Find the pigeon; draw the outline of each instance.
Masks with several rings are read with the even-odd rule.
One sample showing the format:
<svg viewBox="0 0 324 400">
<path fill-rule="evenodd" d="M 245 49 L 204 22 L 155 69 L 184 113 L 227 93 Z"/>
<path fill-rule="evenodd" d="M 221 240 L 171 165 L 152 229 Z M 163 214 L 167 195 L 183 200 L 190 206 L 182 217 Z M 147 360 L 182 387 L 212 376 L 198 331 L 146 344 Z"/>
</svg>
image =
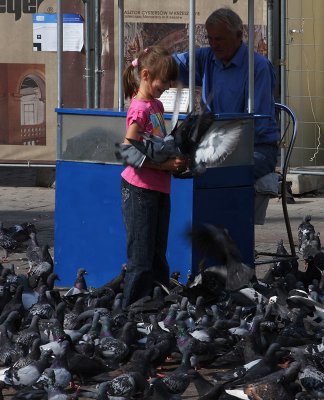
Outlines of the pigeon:
<svg viewBox="0 0 324 400">
<path fill-rule="evenodd" d="M 196 356 L 199 361 L 207 362 L 211 362 L 221 353 L 223 345 L 222 341 L 220 345 L 217 341 L 201 341 L 193 336 L 189 333 L 184 322 L 179 320 L 177 323 L 177 346 L 182 356 L 185 354 L 192 356 L 192 355 Z"/>
<path fill-rule="evenodd" d="M 40 339 L 40 333 L 38 325 L 39 320 L 39 316 L 35 314 L 32 318 L 30 325 L 26 328 L 19 331 L 18 335 L 15 338 L 15 342 L 20 344 L 28 350 L 31 346 L 35 339 Z"/>
<path fill-rule="evenodd" d="M 24 357 L 19 358 L 9 369 L 16 370 L 26 366 L 39 359 L 41 355 L 40 344 L 41 344 L 41 340 L 40 338 L 36 338 L 31 345 L 28 354 Z"/>
<path fill-rule="evenodd" d="M 315 234 L 315 229 L 313 225 L 311 223 L 311 215 L 305 215 L 302 222 L 299 225 L 297 229 L 298 239 L 298 251 L 302 253 L 305 246 L 310 238 L 311 233 Z"/>
<path fill-rule="evenodd" d="M 18 246 L 18 244 L 17 240 L 10 236 L 5 230 L 1 221 L 0 224 L 0 246 L 3 250 L 4 254 L 3 256 L 3 260 L 7 260 L 8 256 L 8 252 L 11 251 L 15 250 Z"/>
<path fill-rule="evenodd" d="M 167 386 L 163 381 L 162 379 L 155 377 L 150 379 L 150 386 L 151 384 L 150 391 L 151 395 L 148 398 L 148 400 L 181 400 L 183 396 L 176 394 L 172 394 Z"/>
<path fill-rule="evenodd" d="M 153 161 L 157 163 L 161 163 L 165 161 L 170 158 L 174 158 L 181 155 L 180 149 L 176 146 L 174 138 L 171 134 L 164 137 L 146 133 L 142 133 L 141 136 L 142 141 L 135 140 L 130 138 L 126 138 L 132 145 L 144 155 Z"/>
<path fill-rule="evenodd" d="M 72 376 L 68 368 L 68 365 L 66 357 L 66 350 L 69 345 L 67 341 L 63 341 L 61 346 L 62 350 L 61 354 L 56 355 L 54 359 L 49 367 L 45 369 L 38 379 L 36 383 L 45 382 L 49 382 L 54 377 L 56 386 L 63 389 L 68 386 L 72 379 Z"/>
<path fill-rule="evenodd" d="M 195 175 L 199 175 L 205 172 L 207 167 L 215 167 L 221 165 L 225 160 L 235 149 L 243 132 L 245 121 L 238 123 L 235 121 L 217 121 L 214 115 L 209 112 L 198 113 L 193 110 L 186 117 L 179 126 L 172 130 L 172 132 L 164 137 L 159 137 L 155 135 L 144 133 L 141 136 L 142 141 L 132 139 L 128 139 L 131 144 L 144 155 L 151 159 L 154 162 L 160 163 L 172 158 L 182 155 L 189 158 L 190 162 L 189 170 L 174 176 L 181 178 L 191 177 Z"/>
<path fill-rule="evenodd" d="M 20 358 L 24 356 L 24 351 L 21 345 L 13 342 L 9 339 L 7 329 L 5 324 L 1 324 L 3 325 L 0 325 L 0 365 L 3 366 L 9 366 Z"/>
<path fill-rule="evenodd" d="M 120 274 L 108 282 L 104 285 L 96 289 L 96 290 L 99 295 L 106 292 L 107 289 L 112 289 L 115 295 L 123 291 L 124 280 L 127 268 L 127 264 L 123 263 L 121 267 L 121 271 Z"/>
<path fill-rule="evenodd" d="M 274 277 L 278 277 L 285 276 L 290 272 L 296 273 L 298 268 L 298 262 L 295 261 L 297 260 L 288 260 L 290 259 L 284 260 L 285 256 L 289 256 L 288 252 L 284 246 L 283 241 L 281 238 L 277 243 L 276 256 L 276 258 L 283 258 L 282 260 L 276 261 L 275 260 L 274 264 L 271 269 L 272 274 Z"/>
<path fill-rule="evenodd" d="M 184 353 L 182 358 L 181 363 L 175 370 L 169 373 L 164 377 L 161 378 L 162 382 L 163 382 L 170 393 L 175 394 L 183 394 L 188 387 L 190 383 L 195 371 L 191 370 L 190 357 L 190 353 Z"/>
<path fill-rule="evenodd" d="M 85 274 L 86 276 L 87 272 L 84 268 L 79 268 L 77 272 L 77 276 L 73 286 L 63 295 L 66 297 L 72 296 L 89 293 L 88 292 L 88 290 L 86 281 L 84 276 Z"/>
<path fill-rule="evenodd" d="M 212 257 L 219 261 L 222 266 L 226 267 L 226 289 L 234 291 L 248 285 L 254 275 L 254 268 L 248 266 L 243 263 L 241 255 L 238 248 L 226 229 L 210 224 L 204 224 L 199 227 L 194 227 L 190 233 L 193 245 L 203 253 L 205 257 Z"/>
<path fill-rule="evenodd" d="M 279 343 L 273 342 L 269 347 L 264 355 L 259 362 L 257 362 L 249 368 L 248 368 L 243 376 L 235 378 L 225 386 L 229 388 L 256 381 L 255 380 L 266 376 L 274 372 L 279 369 L 278 365 L 280 358 L 279 351 L 281 347 Z"/>
<path fill-rule="evenodd" d="M 196 165 L 201 165 L 205 167 L 215 167 L 221 165 L 226 159 L 235 149 L 243 132 L 245 122 L 240 121 L 240 123 L 233 121 L 225 121 L 221 122 L 219 121 L 214 124 L 203 136 L 194 154 L 195 158 L 194 159 Z"/>
<path fill-rule="evenodd" d="M 56 373 L 55 369 L 51 369 L 46 372 L 47 376 L 46 382 L 45 389 L 47 393 L 47 399 L 50 400 L 68 400 L 76 397 L 69 395 L 67 395 L 64 389 L 65 388 L 58 380 L 58 373 Z"/>
<path fill-rule="evenodd" d="M 143 398 L 148 394 L 149 390 L 149 385 L 146 379 L 138 372 L 129 372 L 120 375 L 116 377 L 109 381 L 100 384 L 98 390 L 100 391 L 104 387 L 107 394 L 108 398 L 115 396 L 130 398 L 137 396 Z"/>
<path fill-rule="evenodd" d="M 30 242 L 26 250 L 26 255 L 29 265 L 30 269 L 31 269 L 34 263 L 40 262 L 42 256 L 41 255 L 41 249 L 38 242 L 37 236 L 35 232 L 31 232 L 29 236 L 30 236 Z"/>
<path fill-rule="evenodd" d="M 316 250 L 320 251 L 321 249 L 320 232 L 314 233 L 315 232 L 311 232 L 309 235 L 309 240 L 308 244 Z"/>
<path fill-rule="evenodd" d="M 17 370 L 15 370 L 12 376 L 12 385 L 20 387 L 23 386 L 31 386 L 36 383 L 39 378 L 45 369 L 49 366 L 51 362 L 52 352 L 50 351 L 45 351 L 40 356 L 39 360 L 34 361 L 28 365 L 21 368 Z"/>
<path fill-rule="evenodd" d="M 5 304 L 1 312 L 0 319 L 0 323 L 1 325 L 12 311 L 18 311 L 21 316 L 23 316 L 24 310 L 23 304 L 22 301 L 22 294 L 24 289 L 24 285 L 19 285 L 16 289 L 14 294 L 12 298 Z"/>
<path fill-rule="evenodd" d="M 304 256 L 305 270 L 303 271 L 298 270 L 296 274 L 297 280 L 303 283 L 305 289 L 312 283 L 314 279 L 318 280 L 320 282 L 323 274 L 324 268 L 324 253 L 320 251 L 316 251 L 316 253 L 312 252 L 306 256 Z"/>
<path fill-rule="evenodd" d="M 314 391 L 319 391 L 324 392 L 324 372 L 316 367 L 312 362 L 311 358 L 308 357 L 303 348 L 295 347 L 291 349 L 291 354 L 293 359 L 301 363 L 301 366 L 298 375 L 298 379 L 303 388 L 311 394 Z"/>
<path fill-rule="evenodd" d="M 131 144 L 121 143 L 122 144 L 116 143 L 115 146 L 116 146 L 116 150 L 115 154 L 117 159 L 120 160 L 124 160 L 122 161 L 126 164 L 132 165 L 135 169 L 140 168 L 143 164 L 146 158 L 145 154 L 141 152 L 142 146 L 140 146 L 140 151 L 138 151 L 137 147 L 136 147 Z M 140 143 L 139 140 L 138 143 Z"/>
<path fill-rule="evenodd" d="M 34 224 L 26 222 L 22 223 L 13 225 L 8 228 L 6 228 L 6 233 L 19 243 L 22 243 L 28 241 L 30 237 L 30 233 L 32 232 L 37 233 L 36 228 Z"/>
<path fill-rule="evenodd" d="M 36 263 L 29 269 L 28 273 L 27 273 L 29 277 L 31 277 L 35 278 L 37 282 L 40 282 L 40 284 L 45 284 L 47 283 L 47 279 L 53 272 L 53 264 L 49 262 L 44 260 Z M 48 246 L 44 246 L 43 250 L 48 251 Z"/>
<path fill-rule="evenodd" d="M 75 302 L 74 306 L 73 307 L 70 311 L 65 311 L 64 315 L 63 324 L 64 329 L 71 329 L 69 330 L 75 329 L 81 326 L 79 319 L 78 321 L 78 316 L 84 311 L 85 307 L 84 298 L 82 297 L 78 297 Z"/>
<path fill-rule="evenodd" d="M 96 354 L 108 361 L 110 365 L 117 365 L 126 359 L 130 351 L 128 345 L 122 341 L 116 338 L 112 335 L 111 328 L 111 319 L 107 316 L 104 315 L 100 317 L 101 327 L 101 331 L 99 335 L 99 343 L 96 347 Z"/>
<path fill-rule="evenodd" d="M 39 318 L 45 319 L 49 319 L 54 316 L 55 307 L 50 303 L 48 298 L 46 289 L 47 289 L 45 285 L 43 285 L 41 289 L 41 292 L 38 299 L 36 303 L 31 306 L 28 310 L 29 314 L 28 317 L 31 318 L 34 316 L 39 316 Z"/>
<path fill-rule="evenodd" d="M 109 369 L 101 358 L 95 356 L 91 357 L 77 352 L 73 343 L 71 339 L 67 334 L 59 340 L 64 347 L 64 351 L 65 351 L 68 369 L 73 376 L 77 376 L 81 381 L 83 383 L 86 379 L 103 372 L 108 372 Z"/>
<path fill-rule="evenodd" d="M 294 362 L 289 363 L 287 367 L 282 368 L 259 379 L 255 380 L 251 383 L 247 384 L 243 389 L 244 393 L 253 398 L 254 395 L 256 399 L 257 398 L 268 399 L 276 399 L 294 400 L 296 395 L 294 388 L 289 385 L 297 379 L 301 364 L 297 361 L 292 361 Z M 231 393 L 230 389 L 225 391 L 229 394 Z"/>
</svg>

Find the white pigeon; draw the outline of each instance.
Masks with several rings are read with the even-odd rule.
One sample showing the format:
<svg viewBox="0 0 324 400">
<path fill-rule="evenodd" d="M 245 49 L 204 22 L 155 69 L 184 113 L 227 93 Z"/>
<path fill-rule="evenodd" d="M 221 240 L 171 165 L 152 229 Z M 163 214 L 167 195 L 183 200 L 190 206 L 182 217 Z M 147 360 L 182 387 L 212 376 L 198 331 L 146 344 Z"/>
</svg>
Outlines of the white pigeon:
<svg viewBox="0 0 324 400">
<path fill-rule="evenodd" d="M 202 138 L 195 152 L 195 163 L 198 164 L 202 163 L 207 167 L 216 167 L 223 163 L 226 159 L 236 148 L 244 129 L 245 121 L 237 121 L 215 121 Z"/>
</svg>

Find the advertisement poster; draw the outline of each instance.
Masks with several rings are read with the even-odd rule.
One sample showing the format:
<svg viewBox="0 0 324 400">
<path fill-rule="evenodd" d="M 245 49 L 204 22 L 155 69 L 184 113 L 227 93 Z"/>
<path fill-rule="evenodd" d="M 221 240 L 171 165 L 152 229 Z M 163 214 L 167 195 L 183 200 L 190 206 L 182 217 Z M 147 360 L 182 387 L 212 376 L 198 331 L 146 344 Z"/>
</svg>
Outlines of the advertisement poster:
<svg viewBox="0 0 324 400">
<path fill-rule="evenodd" d="M 57 104 L 57 57 L 52 25 L 56 11 L 56 0 L 3 0 L 0 5 L 1 22 L 0 29 L 2 47 L 0 55 L 0 162 L 56 162 L 57 115 L 55 111 Z M 69 47 L 63 56 L 63 108 L 86 108 L 86 75 L 91 74 L 93 83 L 95 74 L 100 74 L 100 108 L 118 108 L 118 102 L 118 0 L 100 0 L 100 70 L 85 71 L 86 55 L 83 42 L 85 5 L 83 0 L 62 0 L 63 14 L 80 15 L 75 26 L 69 26 L 70 37 Z M 173 52 L 188 50 L 189 16 L 189 2 L 185 0 L 174 1 L 124 0 L 124 56 L 125 64 L 130 63 L 143 48 L 158 43 Z M 247 35 L 247 0 L 239 0 L 235 3 L 231 0 L 196 0 L 196 46 L 206 46 L 204 23 L 207 17 L 216 8 L 228 6 L 240 14 L 245 25 L 245 39 Z M 256 0 L 255 5 L 255 48 L 265 55 L 267 51 L 266 40 L 266 0 Z M 36 22 L 34 18 L 36 14 L 44 15 L 44 20 Z M 36 33 L 35 23 L 40 23 L 40 32 Z M 92 24 L 91 32 L 95 31 Z"/>
<path fill-rule="evenodd" d="M 168 0 L 158 1 L 144 0 L 140 1 L 124 0 L 124 33 L 125 65 L 129 64 L 136 58 L 138 53 L 146 47 L 155 44 L 163 46 L 171 52 L 178 52 L 187 51 L 189 46 L 189 2 L 182 0 L 176 2 Z M 118 65 L 118 17 L 118 1 L 114 0 L 114 10 L 110 0 L 102 0 L 101 7 L 101 19 L 102 37 L 107 38 L 107 42 L 103 41 L 102 63 L 105 71 L 102 82 L 102 105 L 111 107 L 118 104 L 117 81 L 117 68 L 113 69 L 111 63 L 112 57 L 114 57 L 114 66 Z M 229 7 L 241 16 L 244 26 L 244 38 L 246 42 L 248 35 L 248 0 L 240 0 L 234 3 L 230 0 L 196 0 L 195 27 L 196 47 L 209 45 L 206 39 L 205 20 L 215 9 L 222 7 Z M 254 27 L 254 41 L 255 49 L 263 55 L 267 55 L 266 33 L 267 29 L 267 0 L 256 0 L 255 4 Z M 108 16 L 114 14 L 115 23 L 108 25 Z M 114 92 L 109 91 L 108 87 L 114 82 Z M 110 30 L 114 25 L 114 33 Z M 114 37 L 113 44 L 110 40 Z M 114 94 L 114 100 L 110 97 Z M 112 79 L 113 70 L 115 75 Z"/>
<path fill-rule="evenodd" d="M 56 15 L 56 0 L 7 0 L 1 1 L 0 8 L 1 21 L 0 28 L 1 39 L 0 72 L 0 162 L 7 163 L 53 163 L 56 159 L 57 116 L 55 110 L 57 103 L 57 56 L 56 51 L 38 51 L 33 35 L 33 17 L 40 12 L 50 16 Z M 66 101 L 70 106 L 83 105 L 82 57 L 80 50 L 84 44 L 78 29 L 78 48 L 74 48 L 69 52 L 65 53 L 64 67 L 65 73 L 65 93 Z M 67 4 L 68 12 L 78 14 L 85 8 L 81 0 L 70 0 Z M 74 79 L 69 79 L 70 75 Z M 73 103 L 72 98 L 76 98 Z"/>
</svg>

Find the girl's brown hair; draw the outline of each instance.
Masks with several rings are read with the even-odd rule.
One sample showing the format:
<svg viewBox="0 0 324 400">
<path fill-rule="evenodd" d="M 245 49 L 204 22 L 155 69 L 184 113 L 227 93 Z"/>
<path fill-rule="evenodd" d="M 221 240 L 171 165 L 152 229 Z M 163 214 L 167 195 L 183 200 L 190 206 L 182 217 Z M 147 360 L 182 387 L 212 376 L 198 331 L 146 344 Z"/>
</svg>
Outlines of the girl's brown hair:
<svg viewBox="0 0 324 400">
<path fill-rule="evenodd" d="M 170 53 L 162 47 L 158 46 L 150 46 L 142 51 L 138 56 L 138 58 L 132 62 L 129 66 L 125 68 L 123 75 L 124 94 L 126 99 L 132 97 L 138 92 L 140 73 L 145 67 L 149 72 L 152 82 L 155 79 L 160 79 L 163 81 L 175 81 L 178 76 L 178 65 Z"/>
</svg>

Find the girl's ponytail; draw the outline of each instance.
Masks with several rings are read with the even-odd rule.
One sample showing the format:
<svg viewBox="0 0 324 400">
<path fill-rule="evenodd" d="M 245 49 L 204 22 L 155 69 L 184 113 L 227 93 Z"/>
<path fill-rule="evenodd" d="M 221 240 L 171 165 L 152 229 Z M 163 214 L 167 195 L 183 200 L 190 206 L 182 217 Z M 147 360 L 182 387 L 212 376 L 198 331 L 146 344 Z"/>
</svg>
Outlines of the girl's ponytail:
<svg viewBox="0 0 324 400">
<path fill-rule="evenodd" d="M 127 67 L 126 67 L 123 74 L 123 78 L 124 94 L 125 98 L 132 98 L 138 91 L 139 86 L 139 82 L 137 76 L 137 67 L 134 67 L 132 63 Z"/>
</svg>

